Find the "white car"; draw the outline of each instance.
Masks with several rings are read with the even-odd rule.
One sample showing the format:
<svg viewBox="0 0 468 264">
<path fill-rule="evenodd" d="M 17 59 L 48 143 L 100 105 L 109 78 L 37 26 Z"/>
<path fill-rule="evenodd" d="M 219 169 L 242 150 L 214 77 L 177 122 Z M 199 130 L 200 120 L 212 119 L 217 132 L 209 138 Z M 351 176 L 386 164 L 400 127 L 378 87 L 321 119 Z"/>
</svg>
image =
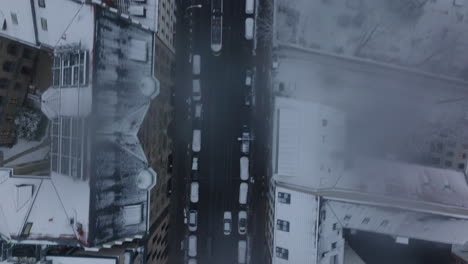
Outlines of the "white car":
<svg viewBox="0 0 468 264">
<path fill-rule="evenodd" d="M 197 255 L 197 236 L 193 235 L 190 235 L 188 239 L 188 255 L 191 257 L 196 257 Z"/>
<path fill-rule="evenodd" d="M 241 143 L 241 152 L 246 155 L 248 155 L 250 150 L 250 133 L 248 132 L 243 132 L 241 138 L 240 137 Z"/>
<path fill-rule="evenodd" d="M 253 0 L 246 0 L 245 3 L 245 13 L 249 15 L 254 13 L 254 7 L 255 1 Z"/>
<path fill-rule="evenodd" d="M 198 157 L 193 157 L 192 160 L 192 170 L 197 171 L 198 169 Z"/>
<path fill-rule="evenodd" d="M 192 258 L 190 260 L 189 258 L 188 264 L 197 264 L 197 260 Z"/>
<path fill-rule="evenodd" d="M 196 210 L 190 210 L 189 213 L 189 228 L 188 226 L 189 231 L 194 232 L 197 230 L 198 218 L 198 214 Z"/>
<path fill-rule="evenodd" d="M 241 205 L 245 205 L 247 203 L 248 185 L 247 183 L 243 182 L 240 184 L 239 191 L 239 202 Z"/>
<path fill-rule="evenodd" d="M 224 214 L 223 224 L 224 230 L 224 235 L 230 235 L 232 228 L 232 215 L 230 211 L 225 211 Z"/>
<path fill-rule="evenodd" d="M 246 234 L 247 226 L 247 215 L 246 211 L 242 210 L 243 211 L 239 211 L 238 216 L 238 232 L 240 235 L 244 235 Z"/>
<path fill-rule="evenodd" d="M 200 80 L 198 79 L 193 79 L 192 82 L 192 95 L 193 101 L 200 101 L 202 97 L 201 93 L 201 89 Z"/>
<path fill-rule="evenodd" d="M 192 67 L 192 74 L 195 75 L 199 75 L 201 71 L 201 59 L 200 55 L 196 54 L 194 56 L 193 54 Z"/>
<path fill-rule="evenodd" d="M 249 176 L 249 158 L 244 156 L 240 158 L 240 176 L 241 180 L 245 181 L 248 180 Z"/>
<path fill-rule="evenodd" d="M 245 21 L 245 39 L 250 40 L 252 40 L 254 36 L 254 19 L 249 17 Z"/>
<path fill-rule="evenodd" d="M 199 199 L 199 183 L 197 182 L 192 182 L 191 185 L 190 197 L 190 201 L 193 203 L 197 203 Z"/>
<path fill-rule="evenodd" d="M 246 256 L 247 244 L 245 240 L 240 240 L 238 243 L 238 264 L 245 264 L 246 262 Z"/>
<path fill-rule="evenodd" d="M 200 152 L 201 148 L 201 130 L 197 129 L 194 129 L 193 132 L 192 147 L 192 151 L 195 152 Z"/>
</svg>

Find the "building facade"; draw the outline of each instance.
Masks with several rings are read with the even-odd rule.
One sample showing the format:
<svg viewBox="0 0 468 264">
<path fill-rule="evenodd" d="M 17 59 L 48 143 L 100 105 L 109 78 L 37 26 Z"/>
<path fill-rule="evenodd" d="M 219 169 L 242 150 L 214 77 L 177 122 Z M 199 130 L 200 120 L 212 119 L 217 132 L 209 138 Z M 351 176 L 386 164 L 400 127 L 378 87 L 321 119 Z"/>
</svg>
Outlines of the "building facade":
<svg viewBox="0 0 468 264">
<path fill-rule="evenodd" d="M 2 67 L 0 71 L 0 145 L 4 145 L 11 146 L 16 142 L 15 123 L 14 123 L 17 112 L 22 107 L 28 92 L 28 87 L 32 82 L 36 58 L 38 53 L 37 49 L 31 47 L 16 41 L 4 37 L 0 37 L 0 64 Z"/>
</svg>

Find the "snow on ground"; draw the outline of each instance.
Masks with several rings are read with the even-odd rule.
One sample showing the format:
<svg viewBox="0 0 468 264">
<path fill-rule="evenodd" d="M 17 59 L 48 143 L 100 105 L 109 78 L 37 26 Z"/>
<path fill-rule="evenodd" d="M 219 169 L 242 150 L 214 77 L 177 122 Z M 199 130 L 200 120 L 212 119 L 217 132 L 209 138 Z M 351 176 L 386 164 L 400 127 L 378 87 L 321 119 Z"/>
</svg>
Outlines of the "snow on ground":
<svg viewBox="0 0 468 264">
<path fill-rule="evenodd" d="M 46 146 L 34 151 L 21 156 L 16 159 L 15 159 L 10 162 L 4 164 L 4 166 L 9 167 L 18 165 L 34 161 L 44 160 L 47 156 L 48 155 L 50 150 L 50 146 L 46 144 Z"/>
<path fill-rule="evenodd" d="M 466 28 L 468 24 L 468 3 L 456 6 L 453 1 L 443 0 L 426 1 L 420 8 L 407 4 L 416 1 L 384 0 L 276 0 L 275 17 L 274 41 L 278 44 L 290 44 L 309 49 L 323 51 L 340 55 L 353 56 L 414 68 L 429 72 L 462 78 L 468 78 L 468 32 Z"/>
<path fill-rule="evenodd" d="M 13 156 L 18 154 L 22 152 L 37 146 L 41 144 L 47 137 L 44 137 L 42 140 L 38 141 L 29 141 L 22 139 L 18 139 L 17 143 L 11 148 L 5 147 L 0 147 L 0 151 L 3 152 L 3 160 L 6 160 Z"/>
</svg>

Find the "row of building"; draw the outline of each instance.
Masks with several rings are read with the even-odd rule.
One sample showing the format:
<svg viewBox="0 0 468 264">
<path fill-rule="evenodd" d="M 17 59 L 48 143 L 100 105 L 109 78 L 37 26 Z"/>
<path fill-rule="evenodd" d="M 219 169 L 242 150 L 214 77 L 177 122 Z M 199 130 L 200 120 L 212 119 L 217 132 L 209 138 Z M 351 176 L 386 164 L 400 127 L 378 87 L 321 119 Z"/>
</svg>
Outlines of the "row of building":
<svg viewBox="0 0 468 264">
<path fill-rule="evenodd" d="M 49 148 L 45 159 L 48 168 L 22 170 L 5 166 L 0 169 L 0 261 L 25 263 L 168 263 L 171 174 L 165 169 L 172 143 L 166 132 L 172 115 L 169 97 L 174 86 L 176 3 L 172 0 L 36 0 L 32 1 L 8 1 L 0 4 L 0 64 L 0 145 L 12 145 L 16 142 L 15 113 L 28 101 L 47 117 L 48 125 L 44 143 Z M 36 79 L 48 75 L 47 80 L 38 83 Z"/>
<path fill-rule="evenodd" d="M 272 170 L 270 180 L 267 211 L 265 263 L 285 264 L 318 263 L 324 264 L 365 263 L 349 245 L 344 234 L 358 232 L 383 235 L 394 239 L 395 243 L 411 244 L 415 241 L 425 241 L 445 244 L 452 247 L 452 252 L 455 263 L 467 263 L 468 223 L 468 187 L 465 170 L 416 164 L 392 159 L 379 159 L 347 153 L 346 149 L 347 119 L 345 114 L 333 108 L 313 102 L 281 97 L 276 97 L 274 101 Z"/>
</svg>

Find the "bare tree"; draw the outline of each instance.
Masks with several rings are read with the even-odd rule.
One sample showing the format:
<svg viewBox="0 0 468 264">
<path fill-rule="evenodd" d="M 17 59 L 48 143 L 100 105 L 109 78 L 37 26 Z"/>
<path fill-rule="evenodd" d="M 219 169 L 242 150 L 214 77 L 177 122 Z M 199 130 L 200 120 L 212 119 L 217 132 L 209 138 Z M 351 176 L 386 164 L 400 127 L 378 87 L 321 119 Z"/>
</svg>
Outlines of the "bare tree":
<svg viewBox="0 0 468 264">
<path fill-rule="evenodd" d="M 260 45 L 264 46 L 268 46 L 272 42 L 274 33 L 273 24 L 274 0 L 264 0 L 259 6 L 257 22 L 257 35 Z"/>
</svg>

